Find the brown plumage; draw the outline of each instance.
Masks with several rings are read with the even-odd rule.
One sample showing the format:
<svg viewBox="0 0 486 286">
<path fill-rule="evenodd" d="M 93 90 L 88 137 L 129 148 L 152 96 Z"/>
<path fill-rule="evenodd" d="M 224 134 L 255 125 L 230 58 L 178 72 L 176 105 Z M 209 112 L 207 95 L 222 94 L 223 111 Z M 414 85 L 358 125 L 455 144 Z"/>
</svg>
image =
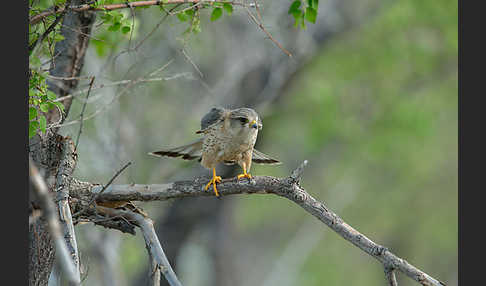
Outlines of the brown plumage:
<svg viewBox="0 0 486 286">
<path fill-rule="evenodd" d="M 202 134 L 203 138 L 197 140 L 189 144 L 164 150 L 148 153 L 151 155 L 158 156 L 179 157 L 186 160 L 191 160 L 196 159 L 205 167 L 209 169 L 213 169 L 213 179 L 206 185 L 206 189 L 213 183 L 215 194 L 218 196 L 216 185 L 221 179 L 215 172 L 215 168 L 218 163 L 222 163 L 231 165 L 236 163 L 243 168 L 243 174 L 239 175 L 238 179 L 243 177 L 252 178 L 249 173 L 252 162 L 263 164 L 281 164 L 278 160 L 271 157 L 253 148 L 255 144 L 258 133 L 262 128 L 262 122 L 259 116 L 253 109 L 247 108 L 241 108 L 230 110 L 218 107 L 211 109 L 201 120 L 201 130 L 197 131 L 196 134 Z"/>
</svg>

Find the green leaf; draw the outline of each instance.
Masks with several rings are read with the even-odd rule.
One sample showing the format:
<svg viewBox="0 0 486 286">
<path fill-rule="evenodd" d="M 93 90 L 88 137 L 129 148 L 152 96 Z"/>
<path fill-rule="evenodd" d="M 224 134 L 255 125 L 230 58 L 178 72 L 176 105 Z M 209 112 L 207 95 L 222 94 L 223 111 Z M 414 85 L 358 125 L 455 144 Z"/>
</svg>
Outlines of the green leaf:
<svg viewBox="0 0 486 286">
<path fill-rule="evenodd" d="M 290 8 L 289 6 L 288 14 L 294 14 L 294 12 L 299 11 L 301 10 L 299 9 L 302 3 L 300 2 L 302 1 L 296 0 L 291 4 Z"/>
<path fill-rule="evenodd" d="M 50 100 L 55 100 L 57 98 L 56 93 L 55 95 L 52 91 L 48 90 L 47 93 L 47 98 Z"/>
<path fill-rule="evenodd" d="M 39 123 L 36 121 L 31 121 L 29 124 L 29 138 L 34 137 L 36 133 L 39 126 Z"/>
<path fill-rule="evenodd" d="M 54 39 L 55 42 L 58 42 L 64 40 L 65 38 L 63 35 L 59 34 L 55 34 Z"/>
<path fill-rule="evenodd" d="M 306 17 L 301 17 L 300 20 L 301 24 L 300 22 L 301 26 L 301 28 L 305 30 L 306 29 L 306 25 L 304 20 L 305 18 Z"/>
<path fill-rule="evenodd" d="M 303 13 L 304 15 L 303 11 L 299 10 L 297 10 L 292 13 L 292 14 L 296 21 L 300 19 L 302 16 L 303 18 Z"/>
<path fill-rule="evenodd" d="M 121 25 L 121 23 L 119 22 L 115 22 L 113 25 L 109 26 L 108 30 L 111 31 L 118 31 L 120 29 Z"/>
<path fill-rule="evenodd" d="M 182 13 L 177 13 L 179 14 L 176 14 L 178 19 L 182 22 L 186 22 L 189 18 L 186 14 Z"/>
<path fill-rule="evenodd" d="M 40 106 L 40 110 L 43 112 L 48 112 L 48 104 L 46 103 L 41 103 Z"/>
<path fill-rule="evenodd" d="M 37 116 L 37 109 L 34 107 L 30 107 L 29 110 L 29 120 L 34 120 Z"/>
<path fill-rule="evenodd" d="M 194 14 L 194 10 L 186 10 L 185 13 L 186 14 L 189 16 L 193 16 Z"/>
<path fill-rule="evenodd" d="M 233 6 L 232 5 L 228 3 L 224 3 L 223 5 L 223 9 L 225 10 L 228 15 L 232 15 L 233 10 Z"/>
<path fill-rule="evenodd" d="M 107 22 L 111 20 L 112 20 L 113 16 L 109 13 L 107 13 L 103 14 L 100 18 L 104 21 Z"/>
<path fill-rule="evenodd" d="M 318 7 L 319 0 L 307 0 L 307 2 L 308 6 L 314 8 L 316 11 Z"/>
<path fill-rule="evenodd" d="M 210 19 L 211 21 L 215 21 L 221 17 L 223 12 L 221 8 L 214 8 L 214 9 L 211 15 Z"/>
<path fill-rule="evenodd" d="M 122 13 L 117 12 L 113 12 L 114 16 L 113 14 L 113 23 L 120 22 L 121 20 L 124 16 Z"/>
<path fill-rule="evenodd" d="M 39 127 L 42 132 L 45 132 L 46 130 L 47 122 L 45 117 L 44 116 L 40 116 L 39 121 Z"/>
<path fill-rule="evenodd" d="M 316 22 L 317 12 L 314 8 L 308 7 L 306 9 L 305 16 L 305 20 L 307 20 L 309 22 L 314 23 Z"/>
<path fill-rule="evenodd" d="M 126 33 L 130 32 L 131 29 L 130 26 L 123 26 L 121 30 L 123 34 L 128 34 Z"/>
</svg>

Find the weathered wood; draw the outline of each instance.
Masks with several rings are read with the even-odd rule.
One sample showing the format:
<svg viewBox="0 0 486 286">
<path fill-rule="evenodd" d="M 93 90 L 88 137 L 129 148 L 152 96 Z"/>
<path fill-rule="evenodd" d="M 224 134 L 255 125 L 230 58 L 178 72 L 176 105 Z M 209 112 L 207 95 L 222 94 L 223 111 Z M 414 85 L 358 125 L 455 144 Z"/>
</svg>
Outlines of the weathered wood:
<svg viewBox="0 0 486 286">
<path fill-rule="evenodd" d="M 48 188 L 38 170 L 30 158 L 29 167 L 29 174 L 35 188 L 43 211 L 44 217 L 47 223 L 47 228 L 55 243 L 56 249 L 55 253 L 60 262 L 60 266 L 71 284 L 78 285 L 80 282 L 80 276 L 75 264 L 71 257 L 62 234 L 61 227 L 57 213 L 57 209 L 49 193 Z M 50 271 L 44 274 L 45 275 L 50 273 Z"/>
<path fill-rule="evenodd" d="M 163 274 L 170 286 L 182 286 L 171 266 L 164 252 L 156 233 L 151 219 L 139 213 L 133 211 L 116 209 L 99 206 L 96 208 L 100 213 L 104 213 L 111 217 L 122 217 L 132 222 L 139 227 L 143 235 L 149 256 L 154 259 L 157 265 L 156 268 Z"/>
<path fill-rule="evenodd" d="M 302 174 L 302 170 L 306 163 L 305 161 L 291 176 L 284 178 L 279 178 L 267 176 L 255 176 L 250 180 L 244 179 L 239 181 L 235 178 L 225 179 L 218 185 L 218 190 L 221 196 L 239 194 L 274 194 L 289 199 L 317 218 L 345 239 L 369 255 L 381 262 L 385 268 L 392 268 L 401 272 L 423 285 L 443 286 L 445 284 L 432 277 L 391 252 L 386 248 L 374 242 L 343 221 L 339 216 L 313 197 L 302 188 L 299 181 Z M 142 185 L 138 184 L 120 185 L 112 185 L 105 189 L 103 193 L 98 196 L 98 201 L 102 202 L 111 201 L 142 201 L 165 200 L 188 197 L 205 196 L 215 196 L 212 192 L 205 191 L 203 188 L 208 178 L 197 178 L 192 181 L 182 181 L 165 184 Z M 84 184 L 84 188 L 70 190 L 71 196 L 84 200 L 90 199 L 93 193 L 99 193 L 103 187 L 96 185 Z"/>
</svg>

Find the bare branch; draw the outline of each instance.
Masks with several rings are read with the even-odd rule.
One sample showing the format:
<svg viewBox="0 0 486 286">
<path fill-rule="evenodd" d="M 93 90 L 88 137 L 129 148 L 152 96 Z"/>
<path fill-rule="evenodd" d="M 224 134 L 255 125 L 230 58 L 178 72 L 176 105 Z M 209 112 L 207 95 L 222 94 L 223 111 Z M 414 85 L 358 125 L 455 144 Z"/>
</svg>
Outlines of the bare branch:
<svg viewBox="0 0 486 286">
<path fill-rule="evenodd" d="M 123 95 L 128 92 L 131 87 L 141 82 L 157 81 L 173 79 L 171 78 L 155 78 L 147 79 L 143 77 L 138 78 L 133 80 L 121 81 L 115 84 L 126 84 L 123 90 L 112 98 L 112 100 L 108 104 L 101 107 L 89 115 L 85 117 L 81 120 L 81 119 L 71 121 L 61 124 L 54 124 L 50 125 L 47 129 L 56 128 L 70 125 L 74 124 L 79 123 L 83 120 L 87 120 L 93 118 L 104 110 L 109 107 L 119 98 Z M 73 95 L 68 95 L 58 99 L 59 101 L 64 100 L 68 100 L 70 101 L 73 97 Z M 155 71 L 160 72 L 161 70 L 166 68 L 169 65 L 167 64 L 160 68 Z M 173 61 L 171 60 L 169 63 Z"/>
<path fill-rule="evenodd" d="M 68 186 L 70 182 L 71 176 L 74 171 L 76 164 L 76 159 L 77 155 L 71 140 L 62 140 L 62 153 L 60 162 L 56 177 L 55 189 L 57 193 L 56 199 L 58 203 L 59 215 L 60 215 L 59 219 L 61 223 L 63 235 L 67 247 L 77 272 L 80 276 L 80 265 L 79 256 L 73 221 L 71 213 L 71 209 L 69 203 L 69 190 Z"/>
<path fill-rule="evenodd" d="M 443 286 L 445 284 L 432 277 L 391 252 L 386 248 L 374 242 L 353 228 L 345 222 L 336 214 L 330 210 L 322 203 L 318 201 L 305 191 L 295 179 L 301 176 L 304 163 L 291 176 L 284 178 L 279 178 L 267 176 L 254 176 L 251 181 L 245 180 L 239 181 L 235 178 L 223 179 L 218 186 L 218 190 L 221 196 L 236 194 L 274 194 L 289 199 L 320 220 L 342 237 L 379 261 L 385 266 L 402 272 L 423 285 Z M 204 186 L 207 181 L 206 177 L 200 177 L 190 181 L 181 181 L 165 184 L 141 185 L 137 184 L 123 185 L 111 185 L 98 197 L 98 201 L 142 201 L 165 200 L 188 197 L 205 196 L 214 196 L 212 192 L 205 191 Z M 99 193 L 102 188 L 98 185 L 91 185 L 89 188 L 72 189 L 71 196 L 83 199 L 90 197 L 92 193 Z"/>
<path fill-rule="evenodd" d="M 86 96 L 86 100 L 83 105 L 82 110 L 80 114 L 80 125 L 78 135 L 76 140 L 75 149 L 76 151 L 78 146 L 80 136 L 82 132 L 83 123 L 83 119 L 85 110 L 88 100 L 90 94 L 95 78 L 96 77 L 92 76 L 91 79 L 89 86 L 89 88 Z"/>
<path fill-rule="evenodd" d="M 294 170 L 290 176 L 295 182 L 299 182 L 300 181 L 303 174 L 303 171 L 306 166 L 308 162 L 309 161 L 305 160 L 303 162 L 298 168 Z"/>
<path fill-rule="evenodd" d="M 93 202 L 95 202 L 98 197 L 105 191 L 108 186 L 110 186 L 113 181 L 130 165 L 131 165 L 131 162 L 129 162 L 123 166 L 120 170 L 116 172 L 114 176 L 110 179 L 108 183 L 104 186 L 103 187 L 100 192 L 93 195 L 93 196 L 86 207 L 80 211 L 74 214 L 74 217 L 77 217 L 83 213 L 91 206 Z"/>
<path fill-rule="evenodd" d="M 393 268 L 389 267 L 385 267 L 384 270 L 387 281 L 390 286 L 398 286 L 397 279 L 396 281 L 395 271 Z"/>
<path fill-rule="evenodd" d="M 56 255 L 59 259 L 62 270 L 66 275 L 70 283 L 77 285 L 80 283 L 80 274 L 72 259 L 62 235 L 61 228 L 57 214 L 56 208 L 48 191 L 47 186 L 31 158 L 29 158 L 29 172 L 30 178 L 34 186 L 40 201 L 44 216 L 47 222 L 49 230 L 55 242 L 56 248 Z"/>
<path fill-rule="evenodd" d="M 275 40 L 271 34 L 267 31 L 263 25 L 250 11 L 247 7 L 245 7 L 248 14 L 253 21 L 269 38 L 274 44 L 284 52 L 287 56 L 292 57 L 292 54 L 282 46 L 279 42 Z"/>
<path fill-rule="evenodd" d="M 132 222 L 139 227 L 144 237 L 146 247 L 150 257 L 152 257 L 156 262 L 160 271 L 165 277 L 170 286 L 182 286 L 168 261 L 157 236 L 151 219 L 135 212 L 110 208 L 100 206 L 96 206 L 98 210 L 110 216 L 120 216 Z"/>
<path fill-rule="evenodd" d="M 203 74 L 198 67 L 192 60 L 186 52 L 184 48 L 183 48 L 180 50 L 182 54 L 183 54 L 185 58 L 194 68 L 198 73 L 202 79 L 204 76 Z"/>
</svg>

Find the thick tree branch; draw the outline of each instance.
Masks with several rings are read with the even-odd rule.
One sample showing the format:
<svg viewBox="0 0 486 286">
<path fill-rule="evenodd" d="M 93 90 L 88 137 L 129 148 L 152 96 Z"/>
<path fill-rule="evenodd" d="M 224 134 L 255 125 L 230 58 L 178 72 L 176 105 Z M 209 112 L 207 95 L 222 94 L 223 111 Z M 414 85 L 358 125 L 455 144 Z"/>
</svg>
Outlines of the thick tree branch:
<svg viewBox="0 0 486 286">
<path fill-rule="evenodd" d="M 306 161 L 290 177 L 280 178 L 265 176 L 257 176 L 249 180 L 244 179 L 239 181 L 235 178 L 225 179 L 218 185 L 218 191 L 222 196 L 236 194 L 274 194 L 289 199 L 320 220 L 342 237 L 382 263 L 385 268 L 398 270 L 415 280 L 423 285 L 443 286 L 445 284 L 432 277 L 391 252 L 386 248 L 374 242 L 353 228 L 345 222 L 336 214 L 330 210 L 322 203 L 318 201 L 309 194 L 300 186 L 299 179 Z M 123 185 L 110 185 L 98 198 L 98 202 L 117 201 L 142 201 L 165 200 L 188 197 L 205 196 L 213 196 L 213 192 L 205 191 L 203 187 L 207 182 L 208 178 L 197 178 L 192 181 L 181 181 L 165 184 L 141 185 L 137 184 Z M 102 186 L 85 183 L 83 188 L 72 189 L 71 196 L 83 200 L 88 200 L 93 193 L 100 193 Z"/>
<path fill-rule="evenodd" d="M 60 33 L 64 36 L 64 40 L 56 43 L 55 48 L 55 54 L 60 54 L 54 60 L 50 68 L 50 75 L 54 77 L 48 80 L 49 89 L 55 93 L 59 97 L 63 97 L 72 92 L 78 85 L 78 78 L 84 63 L 84 58 L 89 42 L 89 36 L 91 32 L 92 25 L 95 19 L 95 14 L 92 12 L 78 12 L 69 10 L 64 17 Z M 48 112 L 47 117 L 49 125 L 54 122 L 62 123 L 66 116 L 68 115 L 72 100 L 68 99 L 63 102 L 65 113 L 63 117 L 58 110 L 52 109 Z M 73 0 L 72 3 L 77 4 L 84 3 L 86 0 Z M 73 78 L 69 80 L 65 80 L 53 79 L 56 78 Z M 50 130 L 57 133 L 57 127 Z"/>
<path fill-rule="evenodd" d="M 80 264 L 77 243 L 74 229 L 73 220 L 69 203 L 69 190 L 68 186 L 73 172 L 76 166 L 77 155 L 72 140 L 68 139 L 62 140 L 62 156 L 56 176 L 55 190 L 57 193 L 57 200 L 60 217 L 59 218 L 62 226 L 63 236 L 66 242 L 67 247 L 76 268 L 78 275 L 80 275 Z"/>
<path fill-rule="evenodd" d="M 48 191 L 48 188 L 39 172 L 33 162 L 31 158 L 29 158 L 29 172 L 30 178 L 34 185 L 42 207 L 43 213 L 46 219 L 49 231 L 54 239 L 56 247 L 56 255 L 60 262 L 61 267 L 67 277 L 69 282 L 75 285 L 79 285 L 80 281 L 80 275 L 75 263 L 74 263 L 67 247 L 61 231 L 61 226 L 60 226 L 56 208 Z"/>
<path fill-rule="evenodd" d="M 158 266 L 157 267 L 167 280 L 170 286 L 182 286 L 168 261 L 156 234 L 154 229 L 152 220 L 139 213 L 127 210 L 116 209 L 99 206 L 97 208 L 98 211 L 111 217 L 121 217 L 133 223 L 139 227 L 143 235 L 149 256 L 154 259 Z"/>
</svg>

